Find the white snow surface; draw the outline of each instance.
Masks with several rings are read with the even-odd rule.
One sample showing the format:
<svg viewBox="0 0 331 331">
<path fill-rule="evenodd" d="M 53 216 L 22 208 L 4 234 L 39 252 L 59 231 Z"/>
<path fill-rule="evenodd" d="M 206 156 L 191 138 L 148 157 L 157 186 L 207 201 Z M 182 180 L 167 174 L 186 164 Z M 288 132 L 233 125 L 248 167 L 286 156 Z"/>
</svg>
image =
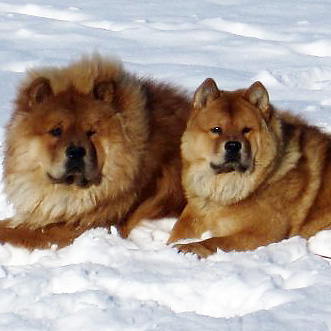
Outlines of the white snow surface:
<svg viewBox="0 0 331 331">
<path fill-rule="evenodd" d="M 38 250 L 31 252 L 5 244 L 0 246 L 0 330 L 169 330 L 173 331 L 200 330 L 290 330 L 331 330 L 331 260 L 320 256 L 331 256 L 331 233 L 324 230 L 308 241 L 297 237 L 249 252 L 220 252 L 204 260 L 198 260 L 195 256 L 179 254 L 165 244 L 175 220 L 165 219 L 155 222 L 147 222 L 133 231 L 129 239 L 121 239 L 114 229 L 111 235 L 104 229 L 96 229 L 86 232 L 71 245 L 60 250 Z M 268 89 L 273 103 L 280 109 L 291 109 L 327 131 L 331 130 L 331 2 L 327 0 L 254 0 L 164 0 L 69 0 L 65 1 L 13 0 L 0 2 L 0 141 L 4 142 L 4 127 L 9 119 L 16 88 L 26 69 L 34 66 L 67 65 L 70 61 L 79 59 L 82 54 L 98 51 L 102 54 L 120 57 L 126 67 L 139 75 L 175 83 L 192 92 L 206 77 L 214 77 L 221 89 L 235 89 L 248 86 L 256 80 L 261 80 Z M 0 198 L 0 217 L 4 218 L 13 212 L 2 192 Z"/>
</svg>

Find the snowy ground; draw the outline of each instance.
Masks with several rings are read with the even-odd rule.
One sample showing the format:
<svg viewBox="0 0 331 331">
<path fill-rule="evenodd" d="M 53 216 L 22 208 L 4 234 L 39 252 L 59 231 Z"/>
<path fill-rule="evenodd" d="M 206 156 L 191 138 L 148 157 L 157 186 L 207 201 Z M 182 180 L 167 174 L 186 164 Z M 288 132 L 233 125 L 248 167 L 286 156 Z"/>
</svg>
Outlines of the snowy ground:
<svg viewBox="0 0 331 331">
<path fill-rule="evenodd" d="M 253 331 L 306 330 L 313 331 L 331 330 L 331 260 L 316 256 L 313 252 L 331 256 L 331 233 L 321 232 L 308 243 L 304 239 L 294 238 L 247 253 L 219 253 L 201 262 L 191 255 L 181 255 L 165 245 L 173 220 L 162 220 L 156 224 L 147 224 L 135 230 L 129 240 L 123 240 L 114 233 L 109 236 L 102 228 L 87 232 L 71 246 L 58 251 L 49 250 L 29 252 L 6 245 L 0 246 L 0 330 L 179 330 L 242 330 Z M 260 80 L 267 86 L 273 102 L 280 108 L 289 108 L 331 131 L 331 2 L 327 0 L 255 0 L 166 0 L 102 0 L 32 1 L 13 0 L 0 2 L 0 135 L 3 142 L 3 129 L 9 117 L 16 87 L 26 68 L 41 65 L 63 65 L 85 53 L 96 51 L 121 57 L 127 68 L 141 75 L 149 75 L 181 85 L 192 91 L 207 77 L 214 77 L 222 90 L 249 86 L 254 80 Z M 12 212 L 2 193 L 0 199 L 0 216 L 5 217 Z"/>
</svg>

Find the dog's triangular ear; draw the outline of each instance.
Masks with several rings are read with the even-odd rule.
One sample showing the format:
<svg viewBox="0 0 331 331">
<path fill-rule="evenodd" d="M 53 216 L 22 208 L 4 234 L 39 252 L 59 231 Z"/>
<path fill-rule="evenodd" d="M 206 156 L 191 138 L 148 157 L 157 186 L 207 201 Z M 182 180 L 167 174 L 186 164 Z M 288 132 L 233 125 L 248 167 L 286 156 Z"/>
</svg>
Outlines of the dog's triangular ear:
<svg viewBox="0 0 331 331">
<path fill-rule="evenodd" d="M 111 103 L 113 100 L 114 99 L 115 87 L 114 83 L 111 81 L 102 81 L 104 82 L 100 82 L 96 83 L 94 87 L 92 92 L 95 99 L 109 103 Z"/>
<path fill-rule="evenodd" d="M 32 106 L 36 104 L 41 104 L 49 97 L 54 94 L 53 93 L 52 88 L 51 88 L 49 80 L 43 77 L 40 77 L 33 81 L 28 89 L 29 104 Z"/>
<path fill-rule="evenodd" d="M 257 108 L 259 109 L 263 116 L 267 119 L 269 118 L 270 113 L 269 96 L 267 91 L 263 84 L 258 81 L 254 83 L 245 91 L 245 98 L 252 104 Z"/>
<path fill-rule="evenodd" d="M 215 82 L 212 78 L 207 78 L 197 89 L 194 95 L 193 105 L 195 109 L 200 109 L 206 106 L 208 102 L 212 101 L 220 96 L 220 92 Z"/>
</svg>

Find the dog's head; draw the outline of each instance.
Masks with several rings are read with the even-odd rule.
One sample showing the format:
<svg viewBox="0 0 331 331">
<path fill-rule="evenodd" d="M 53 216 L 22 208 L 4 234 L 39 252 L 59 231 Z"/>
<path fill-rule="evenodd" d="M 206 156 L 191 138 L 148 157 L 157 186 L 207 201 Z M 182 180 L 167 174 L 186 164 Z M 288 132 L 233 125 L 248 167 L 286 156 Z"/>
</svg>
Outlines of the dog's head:
<svg viewBox="0 0 331 331">
<path fill-rule="evenodd" d="M 182 140 L 182 153 L 184 161 L 184 173 L 191 174 L 185 185 L 190 187 L 189 181 L 199 186 L 201 191 L 210 189 L 219 195 L 223 192 L 221 200 L 227 200 L 226 194 L 234 200 L 244 197 L 245 192 L 254 188 L 252 182 L 257 181 L 262 172 L 262 168 L 267 166 L 275 156 L 277 148 L 277 143 L 269 125 L 273 110 L 269 103 L 268 92 L 260 82 L 256 82 L 247 89 L 230 92 L 219 90 L 214 80 L 209 78 L 195 91 L 192 114 Z"/>
<path fill-rule="evenodd" d="M 90 211 L 105 200 L 117 199 L 131 190 L 140 167 L 146 150 L 146 142 L 148 138 L 145 95 L 141 88 L 140 81 L 123 70 L 122 66 L 115 61 L 106 60 L 96 57 L 87 58 L 64 68 L 38 68 L 30 71 L 19 89 L 12 115 L 6 131 L 6 149 L 4 167 L 4 178 L 8 197 L 15 207 L 23 213 L 35 212 L 45 216 L 40 218 L 51 222 L 53 218 L 69 217 Z"/>
<path fill-rule="evenodd" d="M 26 101 L 23 113 L 26 122 L 24 126 L 25 136 L 28 140 L 27 146 L 29 158 L 27 162 L 32 158 L 43 170 L 45 175 L 52 183 L 77 186 L 83 188 L 100 184 L 104 162 L 104 150 L 101 139 L 109 134 L 109 130 L 113 129 L 112 135 L 121 134 L 110 122 L 116 110 L 112 103 L 114 86 L 112 82 L 101 82 L 96 84 L 90 95 L 79 93 L 74 88 L 70 88 L 56 95 L 53 92 L 49 81 L 44 78 L 39 78 L 31 84 L 26 93 Z"/>
</svg>

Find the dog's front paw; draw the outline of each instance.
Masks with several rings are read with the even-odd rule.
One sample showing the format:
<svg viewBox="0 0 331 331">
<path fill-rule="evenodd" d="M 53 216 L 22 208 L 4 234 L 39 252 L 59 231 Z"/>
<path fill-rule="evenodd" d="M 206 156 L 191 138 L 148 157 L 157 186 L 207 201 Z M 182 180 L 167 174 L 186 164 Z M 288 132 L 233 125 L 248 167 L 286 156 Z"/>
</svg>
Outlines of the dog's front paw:
<svg viewBox="0 0 331 331">
<path fill-rule="evenodd" d="M 195 254 L 200 258 L 205 258 L 212 254 L 213 254 L 217 251 L 210 247 L 206 246 L 203 241 L 201 242 L 197 242 L 185 244 L 177 244 L 173 246 L 180 252 L 185 253 L 183 254 L 190 253 Z"/>
</svg>

